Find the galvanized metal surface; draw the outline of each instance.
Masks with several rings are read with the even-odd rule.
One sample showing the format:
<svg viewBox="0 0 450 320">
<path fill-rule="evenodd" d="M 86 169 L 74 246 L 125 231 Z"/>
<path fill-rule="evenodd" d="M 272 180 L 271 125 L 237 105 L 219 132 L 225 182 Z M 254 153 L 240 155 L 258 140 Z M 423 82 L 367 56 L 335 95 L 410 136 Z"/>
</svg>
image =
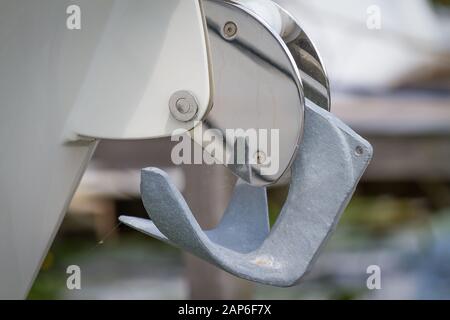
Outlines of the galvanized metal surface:
<svg viewBox="0 0 450 320">
<path fill-rule="evenodd" d="M 212 263 L 237 276 L 253 281 L 276 286 L 290 286 L 299 282 L 312 265 L 321 249 L 332 232 L 355 189 L 372 156 L 372 149 L 369 143 L 331 114 L 317 106 L 311 104 L 306 107 L 304 138 L 292 168 L 292 179 L 288 198 L 273 229 L 269 233 L 265 192 L 265 188 L 245 185 L 237 185 L 234 195 L 222 221 L 215 230 L 203 231 L 198 224 L 183 197 L 171 182 L 163 171 L 151 168 L 142 170 L 141 192 L 144 205 L 152 221 L 130 217 L 120 217 L 122 222 L 140 231 L 190 252 Z"/>
</svg>

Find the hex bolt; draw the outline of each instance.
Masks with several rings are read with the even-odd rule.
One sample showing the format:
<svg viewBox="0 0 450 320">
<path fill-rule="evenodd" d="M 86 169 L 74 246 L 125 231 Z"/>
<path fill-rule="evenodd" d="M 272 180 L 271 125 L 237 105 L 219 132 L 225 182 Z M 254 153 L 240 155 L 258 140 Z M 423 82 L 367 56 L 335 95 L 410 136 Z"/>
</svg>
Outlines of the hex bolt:
<svg viewBox="0 0 450 320">
<path fill-rule="evenodd" d="M 198 104 L 197 100 L 193 94 L 188 91 L 181 90 L 183 91 L 178 91 L 173 94 L 170 99 L 169 104 L 170 111 L 173 117 L 177 120 L 183 122 L 188 122 L 195 118 L 197 114 L 198 110 Z"/>
<path fill-rule="evenodd" d="M 232 40 L 236 37 L 238 30 L 236 23 L 230 21 L 225 24 L 223 28 L 223 34 L 224 38 L 228 40 Z"/>
</svg>

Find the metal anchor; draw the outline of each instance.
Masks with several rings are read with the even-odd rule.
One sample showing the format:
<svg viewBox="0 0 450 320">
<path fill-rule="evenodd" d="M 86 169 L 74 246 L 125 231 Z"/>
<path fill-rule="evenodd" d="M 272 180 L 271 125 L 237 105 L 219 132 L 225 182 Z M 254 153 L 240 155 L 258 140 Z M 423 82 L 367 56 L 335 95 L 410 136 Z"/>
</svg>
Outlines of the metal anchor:
<svg viewBox="0 0 450 320">
<path fill-rule="evenodd" d="M 282 157 L 278 172 L 262 180 L 259 167 L 247 162 L 242 166 L 225 165 L 240 177 L 229 205 L 219 225 L 213 230 L 202 230 L 182 196 L 163 171 L 154 168 L 142 169 L 141 192 L 143 202 L 151 220 L 122 216 L 120 221 L 144 233 L 185 250 L 239 277 L 266 284 L 285 287 L 297 284 L 311 267 L 339 220 L 372 156 L 371 145 L 329 112 L 329 87 L 325 72 L 315 49 L 303 31 L 286 12 L 271 1 L 205 1 L 205 8 L 210 38 L 216 88 L 215 107 L 204 121 L 212 128 L 226 129 L 236 117 L 236 112 L 262 114 L 264 118 L 252 123 L 238 123 L 235 127 L 288 128 L 280 133 L 281 141 L 280 152 Z M 256 73 L 262 77 L 263 82 L 270 78 L 282 89 L 271 92 L 274 101 L 254 101 L 255 87 L 249 84 L 250 90 L 239 91 L 222 82 L 236 76 L 242 67 L 251 78 Z M 288 196 L 276 223 L 270 231 L 268 216 L 266 187 L 290 173 L 290 188 Z M 222 27 L 231 21 L 234 25 L 232 38 Z M 225 138 L 218 143 L 234 146 L 235 142 Z M 269 21 L 263 12 L 271 12 L 275 20 Z M 237 62 L 248 64 L 232 69 L 232 64 Z M 260 42 L 251 41 L 256 33 Z M 244 99 L 244 104 L 236 104 L 237 99 Z M 276 28 L 276 21 L 285 23 Z M 261 4 L 266 6 L 260 12 Z M 238 76 L 245 77 L 245 72 Z"/>
</svg>

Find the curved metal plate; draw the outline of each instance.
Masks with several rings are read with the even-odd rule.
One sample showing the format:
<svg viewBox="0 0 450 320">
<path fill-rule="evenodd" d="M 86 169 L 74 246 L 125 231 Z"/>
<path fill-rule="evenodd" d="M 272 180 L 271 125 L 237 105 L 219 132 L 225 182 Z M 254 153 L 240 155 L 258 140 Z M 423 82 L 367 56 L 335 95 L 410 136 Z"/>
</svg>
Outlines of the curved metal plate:
<svg viewBox="0 0 450 320">
<path fill-rule="evenodd" d="M 204 122 L 207 129 L 215 129 L 219 131 L 215 138 L 205 141 L 201 126 L 193 129 L 193 139 L 206 149 L 221 150 L 212 154 L 218 162 L 225 165 L 246 182 L 254 186 L 263 186 L 275 183 L 286 171 L 290 166 L 298 148 L 303 130 L 304 104 L 303 90 L 298 69 L 287 47 L 279 35 L 275 32 L 262 20 L 252 12 L 236 3 L 212 0 L 204 3 L 210 41 L 213 77 L 215 86 L 214 105 Z M 227 35 L 226 25 L 233 24 L 235 34 Z M 236 133 L 235 129 L 240 129 L 241 133 Z"/>
<path fill-rule="evenodd" d="M 229 0 L 229 2 L 238 4 L 255 13 L 258 17 L 266 22 L 274 32 L 278 34 L 283 40 L 290 52 L 298 68 L 302 82 L 304 91 L 305 99 L 328 111 L 331 109 L 331 97 L 329 80 L 321 58 L 315 46 L 301 26 L 292 15 L 277 4 L 270 0 Z"/>
</svg>

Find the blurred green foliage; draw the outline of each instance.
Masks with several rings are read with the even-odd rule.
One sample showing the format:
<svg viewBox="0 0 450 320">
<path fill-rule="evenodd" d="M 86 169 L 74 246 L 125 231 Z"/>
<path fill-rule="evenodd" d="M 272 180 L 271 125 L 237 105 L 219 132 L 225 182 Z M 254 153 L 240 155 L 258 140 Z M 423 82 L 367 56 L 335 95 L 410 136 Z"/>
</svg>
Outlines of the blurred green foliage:
<svg viewBox="0 0 450 320">
<path fill-rule="evenodd" d="M 445 6 L 450 7 L 450 0 L 431 0 L 431 2 L 435 5 L 441 6 Z"/>
</svg>

